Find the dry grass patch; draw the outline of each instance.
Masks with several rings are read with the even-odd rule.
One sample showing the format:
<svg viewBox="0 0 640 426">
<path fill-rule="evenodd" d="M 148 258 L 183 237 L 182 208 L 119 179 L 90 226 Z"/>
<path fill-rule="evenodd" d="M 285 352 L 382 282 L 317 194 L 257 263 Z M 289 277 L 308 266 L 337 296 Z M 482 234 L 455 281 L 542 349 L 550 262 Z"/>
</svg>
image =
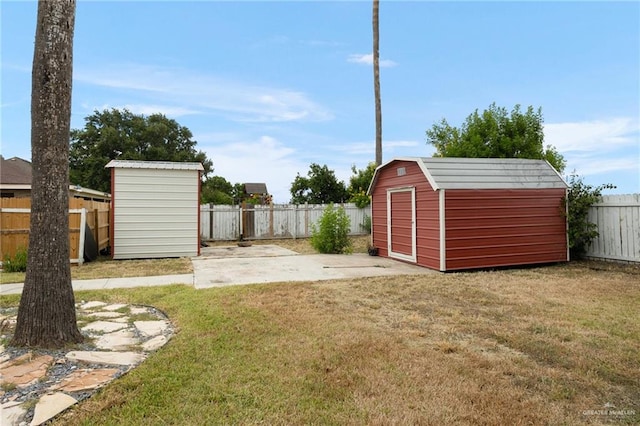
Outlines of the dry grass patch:
<svg viewBox="0 0 640 426">
<path fill-rule="evenodd" d="M 600 271 L 592 262 L 548 267 L 501 271 L 376 278 L 309 283 L 244 286 L 196 291 L 185 286 L 93 293 L 82 297 L 151 304 L 167 312 L 181 330 L 174 339 L 139 367 L 63 417 L 63 424 L 118 424 L 124 419 L 130 424 L 364 424 L 487 425 L 640 423 L 640 325 L 637 308 L 640 304 L 640 280 L 635 272 L 613 267 Z"/>
<path fill-rule="evenodd" d="M 72 268 L 72 279 L 116 278 L 184 274 L 193 272 L 191 261 L 188 257 L 181 258 L 152 259 L 132 260 L 102 260 L 85 264 L 81 266 Z"/>
<path fill-rule="evenodd" d="M 71 273 L 72 279 L 122 278 L 129 277 L 153 276 L 164 275 L 185 274 L 193 272 L 191 261 L 187 258 L 150 259 L 138 260 L 113 260 L 107 257 L 100 257 L 96 261 L 85 263 L 79 266 L 75 265 L 71 267 Z M 6 273 L 2 272 L 0 275 L 0 283 L 4 284 L 9 283 L 24 282 L 25 273 Z"/>
</svg>

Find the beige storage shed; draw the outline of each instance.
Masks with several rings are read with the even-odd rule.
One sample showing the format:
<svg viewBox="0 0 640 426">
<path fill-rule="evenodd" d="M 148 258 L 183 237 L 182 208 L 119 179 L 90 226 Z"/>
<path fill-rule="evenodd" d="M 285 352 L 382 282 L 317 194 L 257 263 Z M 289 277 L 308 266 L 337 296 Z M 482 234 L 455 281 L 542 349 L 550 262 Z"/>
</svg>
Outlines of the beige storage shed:
<svg viewBox="0 0 640 426">
<path fill-rule="evenodd" d="M 113 160 L 105 166 L 111 169 L 112 212 L 111 217 L 111 251 L 113 259 L 133 259 L 196 256 L 200 254 L 200 219 L 199 215 L 200 177 L 204 167 L 200 163 L 118 160 Z"/>
</svg>

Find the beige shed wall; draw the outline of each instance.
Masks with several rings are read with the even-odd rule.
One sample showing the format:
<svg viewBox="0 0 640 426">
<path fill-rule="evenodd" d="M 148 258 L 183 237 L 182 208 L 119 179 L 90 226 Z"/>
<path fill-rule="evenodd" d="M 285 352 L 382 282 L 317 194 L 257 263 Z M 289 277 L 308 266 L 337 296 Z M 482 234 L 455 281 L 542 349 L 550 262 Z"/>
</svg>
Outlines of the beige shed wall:
<svg viewBox="0 0 640 426">
<path fill-rule="evenodd" d="M 152 258 L 194 256 L 198 255 L 199 175 L 198 170 L 176 170 L 141 168 L 115 168 L 113 178 L 114 228 L 113 259 Z"/>
</svg>

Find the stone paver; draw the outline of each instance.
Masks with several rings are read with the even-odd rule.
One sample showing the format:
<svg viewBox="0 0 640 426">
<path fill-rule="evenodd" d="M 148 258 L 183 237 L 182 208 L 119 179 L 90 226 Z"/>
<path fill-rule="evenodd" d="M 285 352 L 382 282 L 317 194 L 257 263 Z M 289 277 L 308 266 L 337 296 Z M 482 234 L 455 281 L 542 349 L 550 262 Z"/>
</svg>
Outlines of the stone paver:
<svg viewBox="0 0 640 426">
<path fill-rule="evenodd" d="M 44 395 L 40 399 L 36 405 L 33 419 L 30 425 L 35 426 L 42 424 L 77 402 L 78 401 L 74 398 L 61 392 L 56 392 L 56 393 Z"/>
<path fill-rule="evenodd" d="M 87 316 L 99 318 L 117 318 L 122 317 L 125 315 L 124 314 L 116 312 L 90 312 L 92 313 L 87 313 Z"/>
<path fill-rule="evenodd" d="M 98 301 L 93 301 L 91 302 L 87 302 L 81 305 L 80 308 L 85 310 L 104 306 L 108 305 L 106 303 Z"/>
<path fill-rule="evenodd" d="M 66 354 L 67 360 L 89 363 L 112 365 L 134 365 L 144 360 L 146 355 L 136 352 L 120 352 L 98 351 L 72 351 Z"/>
<path fill-rule="evenodd" d="M 159 348 L 163 346 L 167 342 L 167 338 L 163 335 L 159 335 L 147 341 L 142 344 L 142 349 L 147 352 L 154 351 Z"/>
<path fill-rule="evenodd" d="M 120 370 L 111 368 L 109 369 L 96 369 L 92 370 L 86 369 L 75 371 L 57 385 L 54 386 L 50 389 L 59 390 L 67 392 L 75 392 L 85 390 L 94 389 L 112 380 L 119 371 Z"/>
<path fill-rule="evenodd" d="M 4 353 L 5 349 L 4 345 L 0 344 L 0 365 L 6 361 L 9 360 L 10 356 L 9 355 Z"/>
<path fill-rule="evenodd" d="M 37 381 L 46 375 L 48 367 L 53 363 L 54 359 L 51 355 L 38 356 L 34 358 L 32 353 L 27 353 L 21 357 L 5 362 L 0 368 L 0 383 L 6 383 L 15 385 L 19 387 L 25 387 Z"/>
<path fill-rule="evenodd" d="M 127 327 L 127 324 L 119 322 L 109 321 L 95 321 L 83 327 L 81 331 L 104 333 L 108 333 L 123 329 Z"/>
<path fill-rule="evenodd" d="M 128 305 L 124 304 L 110 304 L 112 305 L 104 306 L 102 309 L 106 311 L 115 311 L 126 307 Z"/>
<path fill-rule="evenodd" d="M 162 320 L 158 321 L 135 321 L 134 324 L 135 326 L 143 336 L 150 337 L 156 336 L 163 333 L 169 326 L 169 322 Z"/>
<path fill-rule="evenodd" d="M 123 350 L 128 350 L 133 345 L 140 343 L 139 339 L 135 337 L 133 331 L 125 329 L 100 336 L 94 344 L 100 349 L 116 351 Z"/>
<path fill-rule="evenodd" d="M 128 307 L 128 312 L 134 315 L 144 314 L 153 315 L 158 318 L 165 318 L 152 307 L 122 305 L 90 301 L 77 304 L 78 315 L 83 317 L 82 334 L 97 337 L 94 343 L 94 350 L 68 352 L 64 358 L 55 359 L 50 355 L 28 352 L 19 357 L 11 358 L 10 351 L 0 355 L 0 383 L 13 383 L 16 387 L 12 391 L 9 386 L 4 390 L 0 390 L 0 426 L 26 426 L 25 419 L 34 416 L 33 425 L 45 423 L 51 418 L 75 403 L 74 393 L 88 393 L 108 383 L 125 372 L 135 367 L 146 359 L 147 353 L 157 350 L 168 341 L 173 332 L 170 322 L 163 319 L 155 321 L 140 321 L 138 327 L 130 322 L 129 316 L 113 311 Z M 17 389 L 23 389 L 25 385 L 31 386 L 29 394 L 22 394 Z M 11 324 L 15 324 L 15 313 L 5 317 Z M 47 371 L 54 363 L 64 371 L 57 368 Z M 0 344 L 0 351 L 4 351 L 4 347 Z M 48 380 L 41 380 L 46 376 Z"/>
<path fill-rule="evenodd" d="M 5 403 L 0 405 L 0 425 L 8 425 L 19 424 L 23 418 L 27 410 L 23 407 L 21 402 L 12 401 L 12 402 Z"/>
</svg>

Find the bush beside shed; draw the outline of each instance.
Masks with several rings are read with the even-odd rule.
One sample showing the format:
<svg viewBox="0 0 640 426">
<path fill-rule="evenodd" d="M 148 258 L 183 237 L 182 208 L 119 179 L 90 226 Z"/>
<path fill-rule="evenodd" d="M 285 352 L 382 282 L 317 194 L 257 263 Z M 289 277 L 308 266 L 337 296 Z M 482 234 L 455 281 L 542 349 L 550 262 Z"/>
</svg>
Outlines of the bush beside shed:
<svg viewBox="0 0 640 426">
<path fill-rule="evenodd" d="M 111 252 L 114 259 L 166 258 L 171 257 L 196 256 L 200 254 L 200 219 L 199 210 L 200 188 L 200 176 L 204 168 L 200 163 L 119 160 L 113 160 L 105 166 L 111 169 L 112 210 L 111 219 Z"/>
<path fill-rule="evenodd" d="M 376 168 L 369 192 L 372 197 L 372 241 L 381 256 L 389 257 L 442 271 L 560 262 L 569 261 L 566 214 L 563 201 L 566 195 L 567 185 L 555 169 L 544 160 L 505 159 L 442 158 L 401 157 L 392 160 Z"/>
</svg>

